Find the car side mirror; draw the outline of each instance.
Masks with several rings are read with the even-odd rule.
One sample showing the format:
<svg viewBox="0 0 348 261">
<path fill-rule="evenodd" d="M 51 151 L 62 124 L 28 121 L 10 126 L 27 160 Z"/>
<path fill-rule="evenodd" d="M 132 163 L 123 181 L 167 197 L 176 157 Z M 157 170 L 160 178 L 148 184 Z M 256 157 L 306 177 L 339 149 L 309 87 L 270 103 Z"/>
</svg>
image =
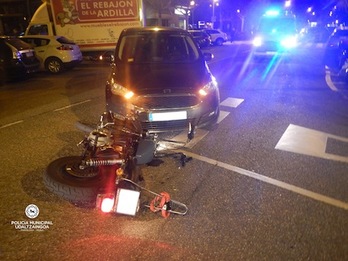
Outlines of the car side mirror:
<svg viewBox="0 0 348 261">
<path fill-rule="evenodd" d="M 213 59 L 214 57 L 212 53 L 203 53 L 205 61 L 209 61 Z"/>
</svg>

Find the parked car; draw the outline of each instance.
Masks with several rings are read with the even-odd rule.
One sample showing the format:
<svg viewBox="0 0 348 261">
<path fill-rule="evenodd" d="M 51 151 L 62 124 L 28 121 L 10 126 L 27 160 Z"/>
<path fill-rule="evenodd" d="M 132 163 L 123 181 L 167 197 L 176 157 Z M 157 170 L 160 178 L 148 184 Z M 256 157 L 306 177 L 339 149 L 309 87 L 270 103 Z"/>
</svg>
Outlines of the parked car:
<svg viewBox="0 0 348 261">
<path fill-rule="evenodd" d="M 344 44 L 348 44 L 348 27 L 336 27 L 338 28 L 334 29 L 328 40 L 327 45 L 328 48 L 336 48 L 340 46 L 338 45 Z"/>
<path fill-rule="evenodd" d="M 348 71 L 348 27 L 337 27 L 333 32 L 329 38 L 325 48 L 324 57 L 324 63 L 327 68 L 333 73 L 339 76 L 343 76 L 347 79 Z"/>
<path fill-rule="evenodd" d="M 195 127 L 203 127 L 215 124 L 219 115 L 219 106 L 220 100 L 217 82 L 205 62 L 213 57 L 210 53 L 203 54 L 194 41 L 191 34 L 184 30 L 178 28 L 160 27 L 145 27 L 141 28 L 126 29 L 122 31 L 116 46 L 114 60 L 111 66 L 111 72 L 106 84 L 106 102 L 107 110 L 115 113 L 125 115 L 130 107 L 136 110 L 144 130 L 151 133 L 182 130 L 186 129 L 190 126 Z"/>
<path fill-rule="evenodd" d="M 211 40 L 212 44 L 220 46 L 225 42 L 229 39 L 228 38 L 227 34 L 218 29 L 204 29 L 204 30 L 211 38 Z"/>
<path fill-rule="evenodd" d="M 72 68 L 81 62 L 83 58 L 79 46 L 70 40 L 62 36 L 33 35 L 31 36 L 22 36 L 21 39 L 26 42 L 30 44 L 34 47 L 37 56 L 41 63 L 41 70 L 45 70 L 51 73 L 60 73 L 65 69 Z"/>
<path fill-rule="evenodd" d="M 36 58 L 34 49 L 29 45 L 21 40 L 17 38 L 13 37 L 0 36 L 0 82 L 5 82 L 20 79 L 26 78 L 31 73 L 38 71 L 40 64 L 39 60 Z"/>
<path fill-rule="evenodd" d="M 212 43 L 211 38 L 207 33 L 202 30 L 188 30 L 189 33 L 191 33 L 194 39 L 201 48 L 210 46 Z"/>
</svg>

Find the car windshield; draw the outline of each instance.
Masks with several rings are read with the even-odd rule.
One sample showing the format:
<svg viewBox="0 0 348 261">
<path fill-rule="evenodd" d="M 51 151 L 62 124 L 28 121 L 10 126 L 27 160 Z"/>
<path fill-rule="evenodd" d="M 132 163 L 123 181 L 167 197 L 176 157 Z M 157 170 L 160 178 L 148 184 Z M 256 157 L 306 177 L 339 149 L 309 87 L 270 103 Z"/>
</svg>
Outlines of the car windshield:
<svg viewBox="0 0 348 261">
<path fill-rule="evenodd" d="M 266 34 L 278 34 L 291 33 L 295 33 L 296 31 L 296 23 L 294 18 L 288 17 L 266 17 L 261 20 L 261 22 L 259 26 L 259 31 Z"/>
<path fill-rule="evenodd" d="M 127 63 L 183 63 L 195 61 L 199 58 L 199 53 L 192 39 L 186 35 L 169 33 L 157 32 L 146 32 L 141 34 L 131 35 L 126 35 L 122 37 L 117 56 L 120 61 Z"/>
</svg>

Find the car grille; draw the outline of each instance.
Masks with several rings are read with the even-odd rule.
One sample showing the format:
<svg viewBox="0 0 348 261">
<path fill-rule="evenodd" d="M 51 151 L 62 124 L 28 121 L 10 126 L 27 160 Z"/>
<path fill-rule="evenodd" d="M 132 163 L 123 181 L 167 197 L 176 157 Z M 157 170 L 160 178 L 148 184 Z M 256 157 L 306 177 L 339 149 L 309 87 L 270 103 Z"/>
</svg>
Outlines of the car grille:
<svg viewBox="0 0 348 261">
<path fill-rule="evenodd" d="M 180 96 L 174 95 L 176 96 L 140 96 L 135 103 L 136 106 L 148 109 L 159 109 L 178 108 L 182 108 L 194 106 L 198 104 L 199 100 L 196 96 L 192 95 L 188 95 Z"/>
<path fill-rule="evenodd" d="M 268 41 L 264 43 L 260 49 L 262 51 L 272 51 L 276 52 L 277 51 L 281 51 L 281 47 L 279 42 L 272 41 Z"/>
<path fill-rule="evenodd" d="M 174 130 L 181 130 L 188 129 L 189 124 L 189 120 L 178 120 L 174 121 L 169 121 L 149 122 L 142 122 L 142 128 L 151 132 L 167 131 Z"/>
</svg>

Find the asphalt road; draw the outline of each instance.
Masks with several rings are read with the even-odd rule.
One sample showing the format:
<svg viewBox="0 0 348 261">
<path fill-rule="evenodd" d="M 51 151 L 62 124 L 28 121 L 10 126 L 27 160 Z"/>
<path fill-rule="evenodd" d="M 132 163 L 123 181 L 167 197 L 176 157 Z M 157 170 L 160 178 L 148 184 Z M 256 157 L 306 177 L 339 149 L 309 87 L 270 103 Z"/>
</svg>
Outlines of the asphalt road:
<svg viewBox="0 0 348 261">
<path fill-rule="evenodd" d="M 1 216 L 0 260 L 271 260 L 348 260 L 348 127 L 347 84 L 327 75 L 320 62 L 322 50 L 319 46 L 305 46 L 291 61 L 274 62 L 270 61 L 254 62 L 248 60 L 248 44 L 235 43 L 208 49 L 215 57 L 210 66 L 221 87 L 221 121 L 215 130 L 198 130 L 195 140 L 182 149 L 194 159 L 181 169 L 174 159 L 166 158 L 157 166 L 147 166 L 143 169 L 146 187 L 156 192 L 167 191 L 173 199 L 186 204 L 189 210 L 185 216 L 173 215 L 166 219 L 144 207 L 135 217 L 126 216 L 104 215 L 93 209 L 78 208 L 50 193 L 44 186 L 42 179 L 46 166 L 56 158 L 69 155 L 79 155 L 80 151 L 75 145 L 84 137 L 74 126 L 76 120 L 95 124 L 104 108 L 104 83 L 108 70 L 108 66 L 85 63 L 71 71 L 54 76 L 41 73 L 26 81 L 0 86 L 1 198 L 0 204 Z M 32 203 L 40 209 L 38 217 L 31 219 L 26 216 L 25 210 Z M 148 194 L 142 193 L 142 199 L 153 199 Z M 173 139 L 179 139 L 183 136 L 176 133 Z"/>
</svg>

